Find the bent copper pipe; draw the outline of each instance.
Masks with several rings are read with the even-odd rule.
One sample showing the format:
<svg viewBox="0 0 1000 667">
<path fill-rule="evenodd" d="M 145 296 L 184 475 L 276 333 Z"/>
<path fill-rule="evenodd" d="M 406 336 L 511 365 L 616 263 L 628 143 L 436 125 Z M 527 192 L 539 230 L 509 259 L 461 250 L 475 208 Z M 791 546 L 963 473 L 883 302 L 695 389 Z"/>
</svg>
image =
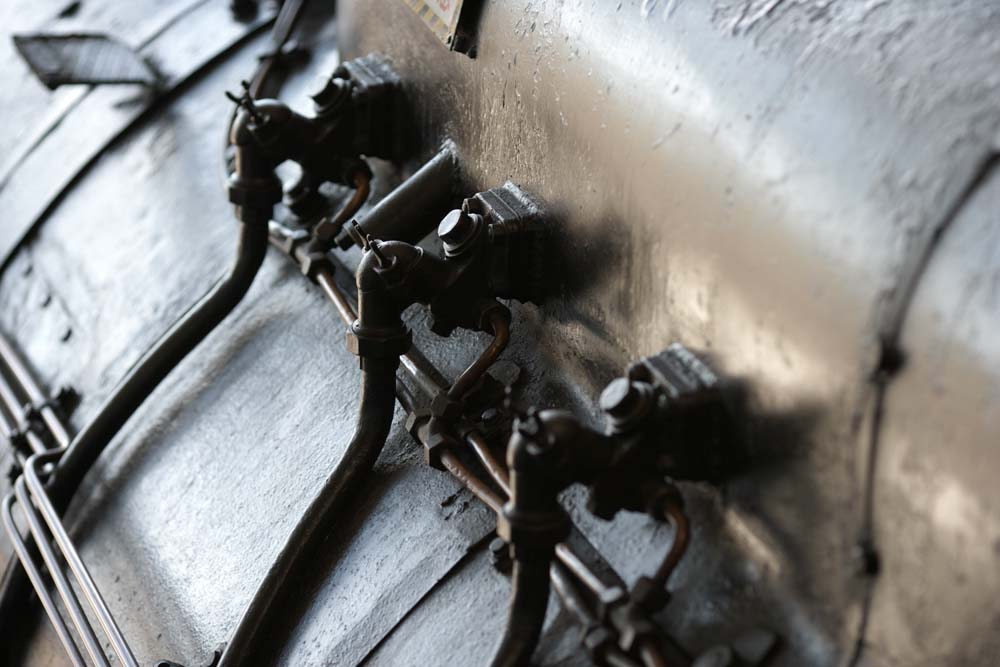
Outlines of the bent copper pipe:
<svg viewBox="0 0 1000 667">
<path fill-rule="evenodd" d="M 490 314 L 489 321 L 494 338 L 492 342 L 473 364 L 460 374 L 448 391 L 448 397 L 459 402 L 475 385 L 506 348 L 510 338 L 510 325 L 507 317 L 499 311 L 494 311 Z"/>
<path fill-rule="evenodd" d="M 371 189 L 371 172 L 366 169 L 358 169 L 352 175 L 352 180 L 355 190 L 350 200 L 330 219 L 319 221 L 314 230 L 314 239 L 320 243 L 323 248 L 328 250 L 332 246 L 335 235 L 339 233 L 345 223 L 357 214 L 369 197 Z"/>
<path fill-rule="evenodd" d="M 503 464 L 496 458 L 485 439 L 478 431 L 470 431 L 466 436 L 465 440 L 485 470 L 508 497 L 510 492 L 509 474 Z"/>
<path fill-rule="evenodd" d="M 676 568 L 687 549 L 690 536 L 690 526 L 688 517 L 681 507 L 676 502 L 668 502 L 663 510 L 664 517 L 674 528 L 673 539 L 666 555 L 651 579 L 662 587 L 666 585 L 671 575 Z"/>
</svg>

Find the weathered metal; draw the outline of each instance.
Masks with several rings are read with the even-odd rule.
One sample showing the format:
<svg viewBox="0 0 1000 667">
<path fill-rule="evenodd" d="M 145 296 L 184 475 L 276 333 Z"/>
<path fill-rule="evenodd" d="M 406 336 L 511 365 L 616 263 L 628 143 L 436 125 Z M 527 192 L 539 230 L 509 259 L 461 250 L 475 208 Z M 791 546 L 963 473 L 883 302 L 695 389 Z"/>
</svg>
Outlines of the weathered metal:
<svg viewBox="0 0 1000 667">
<path fill-rule="evenodd" d="M 449 51 L 402 0 L 340 0 L 337 40 L 327 6 L 306 13 L 296 26 L 313 60 L 288 62 L 280 97 L 296 109 L 343 59 L 380 53 L 399 75 L 413 132 L 402 165 L 373 161 L 373 205 L 448 141 L 459 172 L 454 193 L 463 197 L 517 182 L 554 221 L 558 239 L 540 255 L 553 279 L 546 304 L 511 307 L 511 340 L 503 354 L 525 371 L 513 390 L 515 404 L 567 408 L 585 423 L 594 416 L 597 393 L 625 363 L 681 340 L 719 371 L 721 393 L 740 423 L 740 454 L 714 483 L 681 483 L 691 539 L 656 624 L 701 664 L 736 658 L 786 665 L 992 664 L 995 655 L 997 499 L 992 477 L 1000 366 L 989 332 L 996 328 L 996 129 L 1000 127 L 995 8 L 969 0 L 942 9 L 917 2 L 482 1 L 468 36 L 475 58 Z M 210 336 L 174 372 L 98 459 L 66 520 L 67 529 L 141 663 L 166 655 L 186 665 L 206 663 L 233 631 L 330 471 L 342 464 L 356 406 L 357 361 L 343 350 L 342 325 L 327 300 L 286 263 L 269 260 L 224 334 Z M 73 430 L 87 426 L 116 382 L 215 274 L 232 246 L 232 221 L 217 178 L 223 127 L 230 111 L 220 93 L 277 56 L 273 44 L 250 37 L 249 47 L 231 51 L 119 135 L 123 107 L 52 100 L 58 119 L 12 163 L 1 197 L 11 253 L 0 276 L 0 328 L 11 333 L 47 386 L 74 385 L 82 397 Z M 493 412 L 477 448 L 448 462 L 478 495 L 423 463 L 422 449 L 395 427 L 372 475 L 286 582 L 278 609 L 259 629 L 260 664 L 484 664 L 503 629 L 510 582 L 489 566 L 493 511 L 474 500 L 505 490 L 504 470 L 490 457 L 507 423 Z M 558 546 L 553 583 L 567 606 L 549 611 L 536 658 L 542 664 L 638 664 L 640 649 L 627 656 L 591 596 L 656 571 L 675 534 L 665 523 L 628 515 L 603 524 L 584 512 L 585 495 L 572 488 L 562 499 L 579 530 L 616 569 L 605 581 Z M 469 367 L 490 340 L 464 331 L 443 339 L 427 333 L 428 314 L 410 311 L 404 321 L 439 372 L 403 358 L 424 376 L 399 390 L 406 402 Z M 194 60 L 240 32 L 224 3 L 207 2 L 156 40 Z M 65 661 L 52 631 L 29 615 L 0 653 L 12 665 Z M 307 272 L 331 296 L 349 272 L 319 264 Z M 352 271 L 360 253 L 351 248 L 342 258 Z M 588 628 L 582 649 L 575 638 L 579 623 Z"/>
</svg>

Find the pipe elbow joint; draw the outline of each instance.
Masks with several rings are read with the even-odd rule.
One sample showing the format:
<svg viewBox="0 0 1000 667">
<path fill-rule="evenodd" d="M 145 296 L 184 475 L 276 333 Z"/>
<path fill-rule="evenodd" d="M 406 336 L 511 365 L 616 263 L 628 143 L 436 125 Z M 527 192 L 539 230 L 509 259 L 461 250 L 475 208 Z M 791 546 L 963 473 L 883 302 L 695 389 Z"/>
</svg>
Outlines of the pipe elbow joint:
<svg viewBox="0 0 1000 667">
<path fill-rule="evenodd" d="M 267 225 L 273 212 L 274 205 L 281 201 L 283 195 L 281 182 L 274 170 L 275 165 L 260 146 L 253 133 L 254 121 L 253 116 L 248 110 L 241 109 L 233 125 L 230 140 L 236 151 L 235 170 L 229 178 L 227 186 L 229 199 L 236 207 L 237 216 L 243 223 Z"/>
</svg>

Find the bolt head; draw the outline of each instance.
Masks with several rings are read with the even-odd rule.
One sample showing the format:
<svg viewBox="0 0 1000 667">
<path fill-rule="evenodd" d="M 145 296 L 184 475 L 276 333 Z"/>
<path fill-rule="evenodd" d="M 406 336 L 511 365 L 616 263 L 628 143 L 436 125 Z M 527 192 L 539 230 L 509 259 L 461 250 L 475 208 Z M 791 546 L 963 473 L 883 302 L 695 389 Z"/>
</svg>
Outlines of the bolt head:
<svg viewBox="0 0 1000 667">
<path fill-rule="evenodd" d="M 460 251 L 462 247 L 476 236 L 479 225 L 479 217 L 457 209 L 448 213 L 438 226 L 438 236 L 443 242 L 446 253 L 454 254 Z"/>
<path fill-rule="evenodd" d="M 318 114 L 325 116 L 332 114 L 339 109 L 350 95 L 352 86 L 351 82 L 339 77 L 331 77 L 322 82 L 310 96 L 313 100 Z"/>
<path fill-rule="evenodd" d="M 614 417 L 623 417 L 629 414 L 638 398 L 638 391 L 627 378 L 617 378 L 604 389 L 600 396 L 600 406 L 602 410 Z"/>
</svg>

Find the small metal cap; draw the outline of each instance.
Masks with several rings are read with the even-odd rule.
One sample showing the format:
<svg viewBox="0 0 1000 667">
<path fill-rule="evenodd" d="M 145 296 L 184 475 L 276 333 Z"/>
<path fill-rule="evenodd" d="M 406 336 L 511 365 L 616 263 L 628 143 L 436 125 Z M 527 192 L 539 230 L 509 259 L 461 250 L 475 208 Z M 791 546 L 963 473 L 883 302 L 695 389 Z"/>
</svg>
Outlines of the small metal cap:
<svg viewBox="0 0 1000 667">
<path fill-rule="evenodd" d="M 480 215 L 466 213 L 458 208 L 448 213 L 438 226 L 438 236 L 443 242 L 446 254 L 455 255 L 461 252 L 477 235 L 481 221 Z"/>
<path fill-rule="evenodd" d="M 601 409 L 613 417 L 620 419 L 626 417 L 633 412 L 640 398 L 639 393 L 635 386 L 626 378 L 618 378 L 613 381 L 602 391 L 599 401 Z"/>
<path fill-rule="evenodd" d="M 319 117 L 326 117 L 332 115 L 340 109 L 350 96 L 352 88 L 351 81 L 338 77 L 329 77 L 310 96 L 314 102 L 316 112 Z"/>
</svg>

